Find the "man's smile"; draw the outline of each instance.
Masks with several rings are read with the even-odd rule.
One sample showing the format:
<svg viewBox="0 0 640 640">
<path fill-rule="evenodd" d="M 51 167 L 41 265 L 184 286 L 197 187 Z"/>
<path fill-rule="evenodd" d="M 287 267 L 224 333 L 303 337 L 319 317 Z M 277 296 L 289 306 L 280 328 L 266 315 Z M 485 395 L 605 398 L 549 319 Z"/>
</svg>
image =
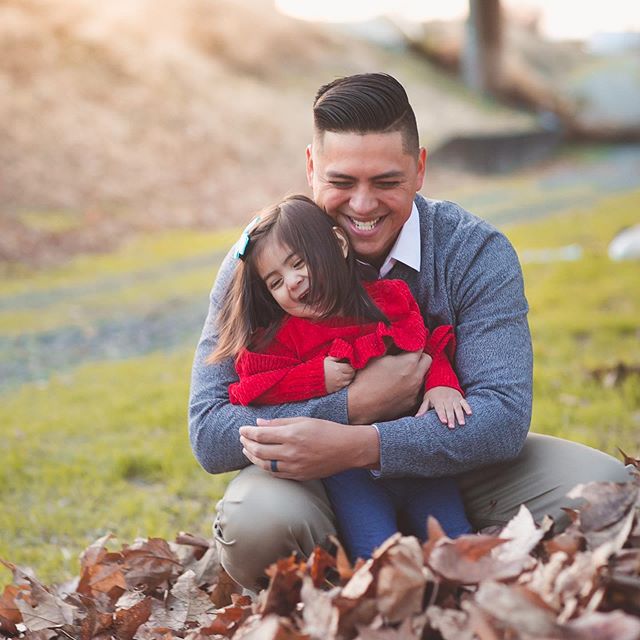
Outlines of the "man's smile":
<svg viewBox="0 0 640 640">
<path fill-rule="evenodd" d="M 382 216 L 366 221 L 358 220 L 350 216 L 346 216 L 350 222 L 352 228 L 359 232 L 372 232 L 376 227 L 386 216 Z"/>
</svg>

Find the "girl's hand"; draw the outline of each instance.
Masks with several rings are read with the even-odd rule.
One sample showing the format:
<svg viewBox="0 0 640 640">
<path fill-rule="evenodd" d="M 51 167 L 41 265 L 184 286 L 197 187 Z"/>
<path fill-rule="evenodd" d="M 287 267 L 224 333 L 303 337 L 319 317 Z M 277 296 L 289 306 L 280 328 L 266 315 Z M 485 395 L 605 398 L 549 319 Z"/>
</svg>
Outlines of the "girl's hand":
<svg viewBox="0 0 640 640">
<path fill-rule="evenodd" d="M 423 401 L 415 417 L 423 415 L 431 408 L 434 408 L 441 422 L 446 425 L 451 429 L 456 427 L 456 419 L 459 425 L 465 425 L 465 415 L 472 415 L 472 410 L 468 403 L 457 390 L 450 387 L 442 386 L 430 388 L 425 394 Z"/>
<path fill-rule="evenodd" d="M 355 375 L 355 371 L 351 365 L 341 361 L 334 357 L 326 357 L 324 360 L 324 365 L 325 383 L 328 395 L 338 391 L 349 385 L 353 380 Z"/>
</svg>

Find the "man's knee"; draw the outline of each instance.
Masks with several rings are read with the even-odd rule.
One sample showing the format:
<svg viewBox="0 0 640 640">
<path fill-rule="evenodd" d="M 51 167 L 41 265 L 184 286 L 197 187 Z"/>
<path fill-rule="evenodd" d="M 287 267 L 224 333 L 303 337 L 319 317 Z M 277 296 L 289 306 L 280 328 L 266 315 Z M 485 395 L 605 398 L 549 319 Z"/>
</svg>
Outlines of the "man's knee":
<svg viewBox="0 0 640 640">
<path fill-rule="evenodd" d="M 255 467 L 249 467 L 241 472 L 231 483 L 219 504 L 214 530 L 223 567 L 241 585 L 253 589 L 261 585 L 265 567 L 279 559 L 295 552 L 307 557 L 314 547 L 335 531 L 332 513 L 320 482 L 302 483 L 279 479 Z"/>
<path fill-rule="evenodd" d="M 503 525 L 515 514 L 521 504 L 525 504 L 538 522 L 547 514 L 552 516 L 560 529 L 569 522 L 563 508 L 580 504 L 565 495 L 577 484 L 596 481 L 623 482 L 629 481 L 630 475 L 622 463 L 607 454 L 575 442 L 537 434 L 530 434 L 520 455 L 510 463 L 492 466 L 474 471 L 459 478 L 469 517 L 476 526 Z"/>
</svg>

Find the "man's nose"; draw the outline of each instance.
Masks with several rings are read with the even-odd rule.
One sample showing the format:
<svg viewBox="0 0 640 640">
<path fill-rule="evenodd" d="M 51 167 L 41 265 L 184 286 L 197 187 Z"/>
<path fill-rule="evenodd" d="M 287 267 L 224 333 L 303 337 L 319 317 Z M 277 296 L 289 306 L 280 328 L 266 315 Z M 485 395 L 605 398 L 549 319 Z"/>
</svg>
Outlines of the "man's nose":
<svg viewBox="0 0 640 640">
<path fill-rule="evenodd" d="M 378 202 L 374 195 L 368 187 L 362 187 L 352 194 L 350 201 L 350 208 L 355 214 L 364 215 L 370 214 L 377 208 Z"/>
</svg>

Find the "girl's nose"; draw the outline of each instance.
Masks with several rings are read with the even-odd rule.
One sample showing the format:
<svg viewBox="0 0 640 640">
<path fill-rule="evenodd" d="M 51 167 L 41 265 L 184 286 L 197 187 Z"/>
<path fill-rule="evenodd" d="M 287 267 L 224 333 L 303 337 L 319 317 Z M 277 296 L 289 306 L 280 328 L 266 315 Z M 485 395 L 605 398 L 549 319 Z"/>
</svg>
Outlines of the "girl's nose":
<svg viewBox="0 0 640 640">
<path fill-rule="evenodd" d="M 290 289 L 294 289 L 299 285 L 302 280 L 302 275 L 298 273 L 293 273 L 288 277 L 287 282 L 288 286 Z"/>
</svg>

